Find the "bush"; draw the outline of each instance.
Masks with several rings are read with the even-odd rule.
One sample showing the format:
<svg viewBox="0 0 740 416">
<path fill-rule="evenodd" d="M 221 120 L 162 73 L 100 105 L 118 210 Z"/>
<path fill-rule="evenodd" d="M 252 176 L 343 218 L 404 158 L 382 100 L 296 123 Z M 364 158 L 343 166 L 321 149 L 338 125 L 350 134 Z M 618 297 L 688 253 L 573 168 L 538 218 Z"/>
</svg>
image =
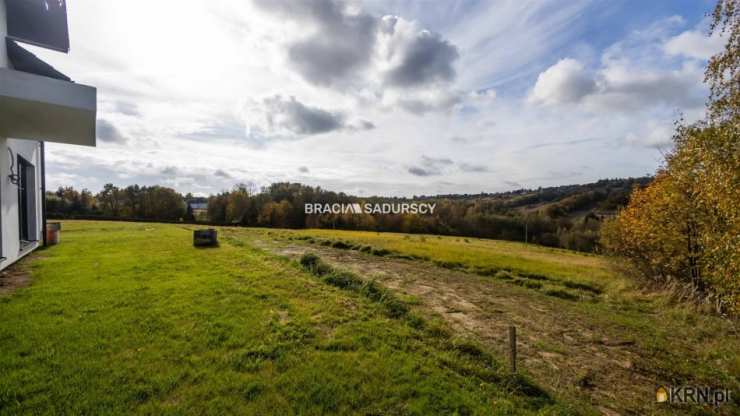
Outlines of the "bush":
<svg viewBox="0 0 740 416">
<path fill-rule="evenodd" d="M 677 288 L 690 286 L 692 291 L 683 295 L 710 302 L 721 312 L 740 315 L 740 189 L 740 159 L 738 149 L 740 141 L 740 89 L 737 81 L 740 76 L 740 43 L 737 38 L 740 31 L 740 8 L 736 0 L 721 0 L 715 7 L 710 33 L 731 33 L 730 40 L 725 43 L 725 48 L 710 58 L 705 73 L 710 92 L 707 108 L 708 119 L 689 125 L 679 124 L 674 135 L 673 150 L 665 156 L 665 162 L 652 183 L 644 189 L 633 192 L 628 205 L 614 220 L 605 225 L 601 243 L 612 253 L 627 259 L 640 278 L 657 282 L 662 285 Z"/>
</svg>

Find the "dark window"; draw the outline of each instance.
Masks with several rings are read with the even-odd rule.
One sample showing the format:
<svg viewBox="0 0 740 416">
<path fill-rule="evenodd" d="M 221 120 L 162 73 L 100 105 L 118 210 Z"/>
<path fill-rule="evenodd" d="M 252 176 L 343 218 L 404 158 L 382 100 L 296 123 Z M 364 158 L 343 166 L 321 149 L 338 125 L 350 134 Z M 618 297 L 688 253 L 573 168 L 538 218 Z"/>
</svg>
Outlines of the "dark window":
<svg viewBox="0 0 740 416">
<path fill-rule="evenodd" d="M 7 24 L 7 35 L 12 39 L 63 52 L 69 52 L 69 40 L 67 23 L 66 0 L 6 0 Z"/>
<path fill-rule="evenodd" d="M 36 229 L 35 169 L 33 165 L 22 157 L 18 155 L 18 206 L 19 228 L 19 239 L 23 242 L 29 242 L 38 240 Z"/>
</svg>

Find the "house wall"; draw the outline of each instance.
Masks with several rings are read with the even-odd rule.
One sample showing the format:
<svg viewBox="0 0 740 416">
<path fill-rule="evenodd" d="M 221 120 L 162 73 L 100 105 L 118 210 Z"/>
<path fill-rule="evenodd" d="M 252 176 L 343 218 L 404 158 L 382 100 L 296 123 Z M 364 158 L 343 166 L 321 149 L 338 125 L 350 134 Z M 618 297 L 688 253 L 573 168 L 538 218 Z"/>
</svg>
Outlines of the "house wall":
<svg viewBox="0 0 740 416">
<path fill-rule="evenodd" d="M 41 170 L 41 163 L 40 142 L 29 140 L 19 140 L 0 137 L 0 257 L 0 271 L 25 255 L 41 244 L 42 237 Z M 10 177 L 11 158 L 8 150 L 12 151 L 14 160 L 20 155 L 34 166 L 35 174 L 34 194 L 35 198 L 36 236 L 30 237 L 38 240 L 21 251 L 20 242 L 18 186 L 11 183 Z M 9 67 L 5 42 L 6 26 L 5 0 L 0 0 L 0 68 Z M 17 161 L 14 166 L 17 170 Z"/>
<path fill-rule="evenodd" d="M 2 236 L 0 250 L 1 255 L 5 258 L 0 263 L 0 271 L 40 245 L 43 239 L 42 230 L 42 224 L 41 159 L 40 142 L 27 140 L 5 139 L 0 139 L 0 232 Z M 12 151 L 14 164 L 14 174 L 18 171 L 17 156 L 21 156 L 33 165 L 35 173 L 35 182 L 33 186 L 33 190 L 35 201 L 35 225 L 36 234 L 30 238 L 37 240 L 21 250 L 20 239 L 19 214 L 19 204 L 18 185 L 12 183 L 10 178 L 11 170 L 11 156 L 8 150 Z"/>
</svg>

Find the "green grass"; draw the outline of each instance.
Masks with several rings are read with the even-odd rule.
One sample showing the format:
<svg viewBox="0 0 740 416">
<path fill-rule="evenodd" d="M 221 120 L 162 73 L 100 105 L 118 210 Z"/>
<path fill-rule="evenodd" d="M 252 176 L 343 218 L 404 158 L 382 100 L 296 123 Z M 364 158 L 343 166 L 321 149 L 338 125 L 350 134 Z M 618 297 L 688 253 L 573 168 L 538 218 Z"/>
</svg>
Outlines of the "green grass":
<svg viewBox="0 0 740 416">
<path fill-rule="evenodd" d="M 73 221 L 63 223 L 62 244 L 40 251 L 20 265 L 32 273 L 33 283 L 0 300 L 0 414 L 322 414 L 571 414 L 575 411 L 549 397 L 525 379 L 508 377 L 494 358 L 477 348 L 451 338 L 444 328 L 414 316 L 394 317 L 383 304 L 359 291 L 347 290 L 328 284 L 294 263 L 263 253 L 241 239 L 222 239 L 220 248 L 193 249 L 191 230 L 175 225 Z M 380 245 L 376 238 L 362 238 L 362 242 Z"/>
<path fill-rule="evenodd" d="M 558 303 L 560 310 L 591 328 L 597 337 L 633 342 L 640 355 L 634 357 L 636 370 L 656 380 L 665 380 L 673 385 L 692 384 L 728 388 L 734 391 L 740 391 L 740 338 L 736 319 L 725 319 L 691 305 L 673 302 L 667 292 L 652 292 L 641 289 L 628 278 L 615 271 L 609 260 L 601 256 L 511 242 L 454 237 L 313 229 L 311 230 L 282 230 L 282 237 L 307 236 L 324 241 L 340 240 L 378 250 L 387 250 L 393 253 L 430 261 L 438 267 L 463 271 L 489 277 L 494 281 L 521 286 L 530 291 L 533 301 L 538 296 L 545 296 Z M 723 410 L 730 413 L 740 408 L 740 403 L 736 399 L 731 408 Z M 263 231 L 251 229 L 245 233 L 259 233 Z"/>
<path fill-rule="evenodd" d="M 371 246 L 373 250 L 385 250 L 382 255 L 387 255 L 392 252 L 420 259 L 430 259 L 442 267 L 451 268 L 466 268 L 484 271 L 492 269 L 503 269 L 521 273 L 545 276 L 589 288 L 593 292 L 607 291 L 614 294 L 629 289 L 631 285 L 629 280 L 614 272 L 608 260 L 600 256 L 590 254 L 515 242 L 444 236 L 416 235 L 354 231 L 312 229 L 308 230 L 283 231 L 287 236 L 325 240 L 329 246 L 334 241 L 341 241 L 358 245 Z"/>
</svg>

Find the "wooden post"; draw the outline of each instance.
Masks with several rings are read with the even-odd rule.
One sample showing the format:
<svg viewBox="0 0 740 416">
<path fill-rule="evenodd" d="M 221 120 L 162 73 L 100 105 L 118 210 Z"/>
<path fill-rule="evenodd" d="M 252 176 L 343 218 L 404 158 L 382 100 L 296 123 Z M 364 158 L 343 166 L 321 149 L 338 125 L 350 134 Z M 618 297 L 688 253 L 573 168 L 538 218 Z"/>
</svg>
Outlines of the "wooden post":
<svg viewBox="0 0 740 416">
<path fill-rule="evenodd" d="M 516 346 L 516 327 L 512 325 L 513 326 L 509 326 L 509 336 L 510 358 L 510 363 L 511 373 L 516 373 L 516 353 L 517 355 Z"/>
</svg>

